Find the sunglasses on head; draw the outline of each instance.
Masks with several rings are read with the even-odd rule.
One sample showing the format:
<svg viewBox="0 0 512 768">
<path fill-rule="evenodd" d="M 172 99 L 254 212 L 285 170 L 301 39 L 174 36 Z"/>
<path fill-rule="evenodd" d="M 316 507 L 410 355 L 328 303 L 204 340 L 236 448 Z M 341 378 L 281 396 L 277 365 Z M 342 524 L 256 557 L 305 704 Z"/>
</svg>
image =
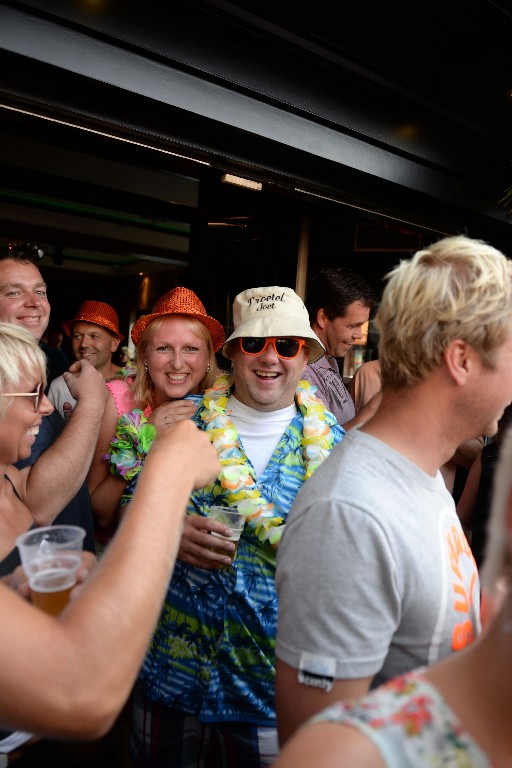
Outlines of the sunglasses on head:
<svg viewBox="0 0 512 768">
<path fill-rule="evenodd" d="M 34 397 L 34 411 L 38 412 L 41 399 L 44 392 L 44 386 L 42 382 L 38 383 L 34 392 L 28 393 L 3 393 L 4 396 L 9 397 Z"/>
<path fill-rule="evenodd" d="M 268 345 L 272 344 L 274 350 L 278 357 L 286 360 L 295 358 L 306 344 L 305 340 L 301 338 L 289 337 L 240 337 L 240 347 L 243 353 L 250 355 L 258 355 L 265 351 Z"/>
</svg>

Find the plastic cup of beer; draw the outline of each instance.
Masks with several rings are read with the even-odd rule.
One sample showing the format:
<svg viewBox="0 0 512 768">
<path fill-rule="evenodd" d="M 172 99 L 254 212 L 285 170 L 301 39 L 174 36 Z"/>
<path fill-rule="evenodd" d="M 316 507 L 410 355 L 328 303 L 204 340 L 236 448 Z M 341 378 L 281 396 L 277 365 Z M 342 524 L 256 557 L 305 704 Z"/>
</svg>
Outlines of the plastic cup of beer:
<svg viewBox="0 0 512 768">
<path fill-rule="evenodd" d="M 37 528 L 29 531 L 17 538 L 16 542 L 20 555 L 21 563 L 28 578 L 32 603 L 50 615 L 58 615 L 68 603 L 70 593 L 76 582 L 76 574 L 81 562 L 81 554 L 86 531 L 79 526 L 65 525 L 56 525 Z"/>
<path fill-rule="evenodd" d="M 226 536 L 216 532 L 211 531 L 211 535 L 234 542 L 236 548 L 236 544 L 239 540 L 246 521 L 246 516 L 233 507 L 213 506 L 209 508 L 208 516 L 229 527 L 232 531 L 232 535 Z M 213 549 L 211 549 L 225 555 L 226 552 Z M 236 556 L 236 549 L 233 558 Z"/>
</svg>

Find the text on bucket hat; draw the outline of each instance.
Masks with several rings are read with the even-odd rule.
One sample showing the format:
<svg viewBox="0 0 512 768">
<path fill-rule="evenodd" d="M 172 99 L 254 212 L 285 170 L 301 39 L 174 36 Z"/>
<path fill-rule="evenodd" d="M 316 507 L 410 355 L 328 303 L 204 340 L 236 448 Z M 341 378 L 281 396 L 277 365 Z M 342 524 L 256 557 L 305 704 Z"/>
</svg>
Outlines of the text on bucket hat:
<svg viewBox="0 0 512 768">
<path fill-rule="evenodd" d="M 183 315 L 193 317 L 200 321 L 210 332 L 215 353 L 222 347 L 225 337 L 224 329 L 220 322 L 207 315 L 204 305 L 193 291 L 184 287 L 176 287 L 165 294 L 156 302 L 150 314 L 140 317 L 133 326 L 131 336 L 133 343 L 137 347 L 143 333 L 149 324 L 156 318 L 171 315 Z"/>
<path fill-rule="evenodd" d="M 113 335 L 121 341 L 124 337 L 119 331 L 119 326 L 118 315 L 114 308 L 107 303 L 95 301 L 84 301 L 81 305 L 73 319 L 61 323 L 62 327 L 68 336 L 72 335 L 74 324 L 81 321 L 86 322 L 100 326 L 108 330 Z"/>
<path fill-rule="evenodd" d="M 309 352 L 309 362 L 314 362 L 324 355 L 325 349 L 320 340 L 310 327 L 308 312 L 302 300 L 291 288 L 275 286 L 248 289 L 238 294 L 235 298 L 233 305 L 233 317 L 234 331 L 226 341 L 223 348 L 224 357 L 230 358 L 230 343 L 234 340 L 241 337 L 266 337 L 293 336 L 305 339 Z"/>
</svg>

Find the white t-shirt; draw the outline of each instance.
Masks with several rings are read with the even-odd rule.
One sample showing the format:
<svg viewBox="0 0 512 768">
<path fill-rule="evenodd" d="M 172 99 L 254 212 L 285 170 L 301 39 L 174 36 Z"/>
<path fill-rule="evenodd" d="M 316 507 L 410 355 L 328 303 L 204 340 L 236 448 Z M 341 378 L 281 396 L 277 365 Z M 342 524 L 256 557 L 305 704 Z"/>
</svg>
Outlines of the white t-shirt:
<svg viewBox="0 0 512 768">
<path fill-rule="evenodd" d="M 282 435 L 297 413 L 297 407 L 295 403 L 286 408 L 270 412 L 258 411 L 241 403 L 232 395 L 228 398 L 227 411 L 237 430 L 244 449 L 256 472 L 256 478 L 260 477 L 267 465 Z"/>
<path fill-rule="evenodd" d="M 73 410 L 77 402 L 72 396 L 62 375 L 53 380 L 50 385 L 47 397 L 64 419 L 63 403 L 67 402 L 71 403 Z"/>
</svg>

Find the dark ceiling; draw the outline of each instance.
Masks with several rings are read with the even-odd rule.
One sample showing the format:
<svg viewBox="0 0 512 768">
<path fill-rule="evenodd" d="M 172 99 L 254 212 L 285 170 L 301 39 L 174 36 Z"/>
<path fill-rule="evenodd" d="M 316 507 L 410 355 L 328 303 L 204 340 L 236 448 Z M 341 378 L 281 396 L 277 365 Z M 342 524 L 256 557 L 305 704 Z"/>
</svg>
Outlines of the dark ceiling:
<svg viewBox="0 0 512 768">
<path fill-rule="evenodd" d="M 229 83 L 234 90 L 315 120 L 382 149 L 393 149 L 401 159 L 418 158 L 428 172 L 448 171 L 447 178 L 467 190 L 468 201 L 473 205 L 473 181 L 495 217 L 498 201 L 512 181 L 511 155 L 512 117 L 512 7 L 510 0 L 432 0 L 421 5 L 401 2 L 336 4 L 329 0 L 312 3 L 180 0 L 142 4 L 133 0 L 98 0 L 90 2 L 27 0 L 0 4 L 40 14 L 41 19 L 65 18 L 68 30 L 90 30 L 98 40 L 114 41 L 201 75 L 215 83 Z M 13 146 L 3 145 L 1 199 L 5 214 L 0 217 L 0 236 L 8 237 L 14 222 L 29 236 L 45 234 L 51 250 L 64 245 L 76 268 L 131 274 L 187 264 L 188 234 L 200 211 L 201 224 L 227 224 L 216 231 L 227 238 L 253 223 L 260 235 L 262 222 L 250 193 L 223 195 L 219 173 L 150 150 L 121 144 L 68 129 L 3 115 L 1 128 Z M 291 177 L 287 195 L 301 177 L 322 175 L 326 187 L 338 184 L 340 167 L 311 155 L 293 155 L 291 148 L 261 137 L 258 144 L 249 133 L 218 122 L 193 123 L 188 114 L 166 111 L 167 106 L 132 93 L 133 112 L 166 122 L 170 132 L 179 130 L 172 118 L 177 115 L 189 132 L 182 144 L 222 147 L 213 157 L 234 163 L 262 168 L 273 166 L 283 178 Z M 75 91 L 69 78 L 51 80 L 56 68 L 40 63 L 41 81 L 31 82 L 35 91 L 65 95 L 69 109 L 90 101 L 99 112 L 109 103 L 126 101 L 125 93 L 99 82 Z M 343 168 L 344 192 L 357 203 L 370 199 L 369 175 Z M 372 177 L 374 199 L 385 209 L 389 186 Z M 6 51 L 5 63 L 22 78 L 22 57 Z M 410 192 L 393 203 L 406 216 Z M 209 196 L 199 197 L 200 184 L 209 188 Z M 442 207 L 437 200 L 436 218 L 442 219 Z M 36 135 L 40 146 L 31 144 Z"/>
<path fill-rule="evenodd" d="M 315 0 L 314 4 L 277 1 L 272 3 L 243 0 L 233 3 L 211 0 L 209 4 L 231 12 L 247 19 L 253 14 L 270 29 L 280 27 L 287 31 L 290 42 L 300 37 L 312 52 L 322 49 L 326 57 L 339 57 L 366 77 L 385 80 L 388 85 L 447 114 L 456 115 L 487 135 L 491 141 L 499 137 L 510 144 L 512 124 L 512 4 L 509 0 L 429 0 L 423 3 L 393 2 L 335 4 L 330 0 Z"/>
</svg>

